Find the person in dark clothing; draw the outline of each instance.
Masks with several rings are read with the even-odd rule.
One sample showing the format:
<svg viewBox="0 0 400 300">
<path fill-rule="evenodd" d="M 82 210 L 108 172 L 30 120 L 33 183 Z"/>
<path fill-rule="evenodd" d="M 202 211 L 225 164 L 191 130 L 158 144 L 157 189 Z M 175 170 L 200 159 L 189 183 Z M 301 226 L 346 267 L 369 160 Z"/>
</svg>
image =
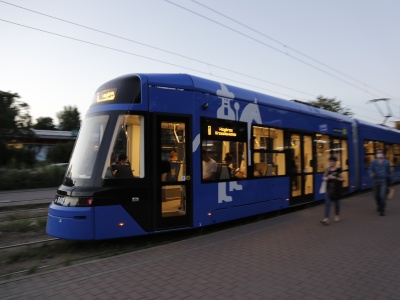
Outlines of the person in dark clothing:
<svg viewBox="0 0 400 300">
<path fill-rule="evenodd" d="M 120 155 L 119 153 L 118 160 L 113 164 L 112 169 L 112 173 L 114 177 L 117 177 L 117 174 L 118 170 L 114 168 L 113 167 L 113 166 L 118 165 L 129 165 L 128 159 L 126 154 L 122 153 Z"/>
<path fill-rule="evenodd" d="M 342 175 L 342 169 L 336 166 L 337 162 L 337 158 L 333 156 L 329 158 L 329 167 L 325 171 L 323 176 L 323 180 L 327 182 L 326 186 L 325 201 L 325 218 L 320 222 L 328 226 L 329 222 L 331 202 L 334 202 L 335 214 L 334 221 L 340 221 L 340 200 L 342 185 L 344 179 Z"/>
<path fill-rule="evenodd" d="M 386 201 L 386 197 L 388 189 L 388 182 L 390 182 L 391 174 L 390 165 L 388 160 L 384 158 L 383 150 L 379 149 L 376 154 L 376 159 L 373 160 L 370 165 L 369 170 L 370 177 L 373 178 L 374 184 L 374 196 L 377 206 L 377 210 L 381 216 L 385 216 Z"/>
</svg>

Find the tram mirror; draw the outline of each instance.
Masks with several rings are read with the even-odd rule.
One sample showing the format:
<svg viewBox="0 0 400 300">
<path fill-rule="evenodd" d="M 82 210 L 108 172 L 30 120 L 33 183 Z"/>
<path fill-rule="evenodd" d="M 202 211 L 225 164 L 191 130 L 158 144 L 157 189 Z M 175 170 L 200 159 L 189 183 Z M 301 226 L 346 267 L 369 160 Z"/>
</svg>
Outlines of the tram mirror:
<svg viewBox="0 0 400 300">
<path fill-rule="evenodd" d="M 74 186 L 74 184 L 71 178 L 72 177 L 65 177 L 64 185 L 65 184 L 67 186 L 72 186 L 70 187 Z"/>
<path fill-rule="evenodd" d="M 314 164 L 314 160 L 310 160 L 309 162 L 309 166 L 312 168 Z"/>
<path fill-rule="evenodd" d="M 349 159 L 346 159 L 346 164 L 348 167 L 349 163 Z"/>
</svg>

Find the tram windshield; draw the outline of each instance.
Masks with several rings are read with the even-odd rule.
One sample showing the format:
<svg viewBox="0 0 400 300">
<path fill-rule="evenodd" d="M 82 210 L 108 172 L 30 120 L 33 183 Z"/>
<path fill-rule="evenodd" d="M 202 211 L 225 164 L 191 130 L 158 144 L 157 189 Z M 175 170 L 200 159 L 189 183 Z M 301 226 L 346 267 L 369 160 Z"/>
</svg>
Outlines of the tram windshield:
<svg viewBox="0 0 400 300">
<path fill-rule="evenodd" d="M 88 117 L 84 119 L 69 165 L 64 182 L 65 185 L 72 186 L 90 186 L 94 184 L 95 177 L 101 176 L 104 179 L 113 179 L 144 178 L 144 120 L 143 116 L 135 115 L 124 115 L 117 116 L 117 119 L 112 118 L 108 115 L 100 115 Z M 110 122 L 110 118 L 116 120 L 116 122 Z M 107 130 L 108 134 L 105 134 L 106 127 L 110 127 Z"/>
<path fill-rule="evenodd" d="M 144 178 L 144 120 L 143 116 L 137 115 L 119 115 L 110 144 L 106 161 L 103 171 L 103 178 L 123 179 L 132 178 Z"/>
<path fill-rule="evenodd" d="M 75 185 L 75 180 L 84 179 L 91 179 L 94 169 L 95 164 L 104 135 L 104 132 L 109 119 L 109 115 L 102 115 L 98 116 L 88 117 L 84 119 L 69 165 L 66 175 L 65 185 Z"/>
</svg>

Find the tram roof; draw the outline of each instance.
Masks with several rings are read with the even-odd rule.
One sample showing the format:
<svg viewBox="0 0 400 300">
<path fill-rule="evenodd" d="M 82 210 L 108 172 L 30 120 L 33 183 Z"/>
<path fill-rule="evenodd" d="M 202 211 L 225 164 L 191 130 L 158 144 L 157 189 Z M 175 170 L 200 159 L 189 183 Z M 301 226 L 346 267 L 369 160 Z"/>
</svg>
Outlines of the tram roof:
<svg viewBox="0 0 400 300">
<path fill-rule="evenodd" d="M 151 73 L 147 74 L 136 74 L 143 79 L 147 77 L 148 84 L 150 85 L 189 90 L 196 91 L 227 98 L 236 99 L 247 102 L 254 102 L 255 100 L 260 104 L 267 104 L 274 107 L 292 111 L 300 112 L 324 118 L 333 119 L 337 121 L 347 122 L 351 123 L 353 121 L 350 117 L 337 113 L 329 111 L 306 104 L 279 98 L 237 87 L 221 82 L 214 81 L 187 74 L 164 74 Z M 226 91 L 220 90 L 223 84 L 227 89 Z"/>
<path fill-rule="evenodd" d="M 399 130 L 392 127 L 389 127 L 385 125 L 381 124 L 377 124 L 369 123 L 369 122 L 357 119 L 355 119 L 355 122 L 360 126 L 366 126 L 377 129 L 383 130 L 392 131 L 396 133 L 400 133 L 400 131 Z"/>
</svg>

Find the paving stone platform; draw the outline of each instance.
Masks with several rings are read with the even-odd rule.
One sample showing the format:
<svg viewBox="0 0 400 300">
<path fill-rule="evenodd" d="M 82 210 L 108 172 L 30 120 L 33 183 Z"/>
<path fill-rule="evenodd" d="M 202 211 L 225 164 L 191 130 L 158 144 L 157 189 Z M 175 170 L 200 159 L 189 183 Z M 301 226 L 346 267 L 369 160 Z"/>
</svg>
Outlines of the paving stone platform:
<svg viewBox="0 0 400 300">
<path fill-rule="evenodd" d="M 32 275 L 27 277 L 0 282 L 0 299 L 198 299 L 386 299 L 400 299 L 400 201 L 398 185 L 395 199 L 388 201 L 387 216 L 378 216 L 371 191 L 342 200 L 342 220 L 326 226 L 319 222 L 323 216 L 323 205 L 317 206 L 268 219 L 157 247 Z"/>
</svg>

